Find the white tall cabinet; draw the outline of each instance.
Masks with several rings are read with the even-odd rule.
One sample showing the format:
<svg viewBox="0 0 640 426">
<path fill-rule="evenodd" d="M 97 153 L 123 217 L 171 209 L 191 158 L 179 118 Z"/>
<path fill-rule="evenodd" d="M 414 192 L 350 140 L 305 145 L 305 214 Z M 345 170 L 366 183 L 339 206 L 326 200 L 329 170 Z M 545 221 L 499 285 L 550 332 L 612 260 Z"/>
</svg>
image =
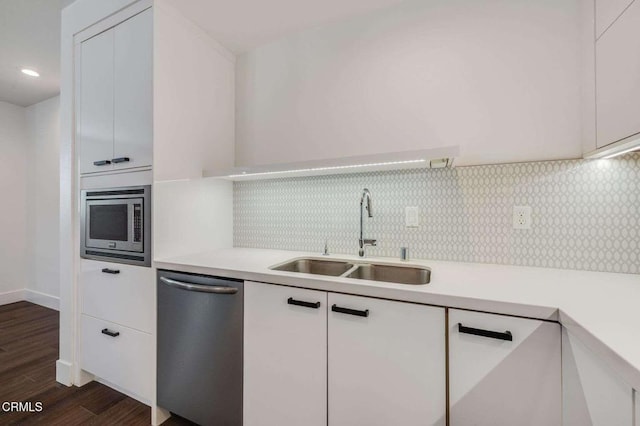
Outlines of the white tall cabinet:
<svg viewBox="0 0 640 426">
<path fill-rule="evenodd" d="M 441 308 L 259 283 L 245 282 L 244 364 L 244 425 L 276 426 L 319 425 L 344 426 L 401 424 L 406 425 L 446 425 L 446 388 L 445 309 Z"/>
<path fill-rule="evenodd" d="M 449 309 L 449 382 L 450 396 L 449 409 L 451 426 L 509 426 L 517 424 L 523 426 L 562 425 L 561 378 L 561 337 L 560 324 L 492 314 Z"/>
<path fill-rule="evenodd" d="M 80 173 L 82 174 L 152 166 L 153 122 L 153 16 L 152 9 L 147 9 L 142 12 L 81 42 L 79 49 L 79 78 L 77 83 L 78 103 L 77 117 Z"/>
</svg>

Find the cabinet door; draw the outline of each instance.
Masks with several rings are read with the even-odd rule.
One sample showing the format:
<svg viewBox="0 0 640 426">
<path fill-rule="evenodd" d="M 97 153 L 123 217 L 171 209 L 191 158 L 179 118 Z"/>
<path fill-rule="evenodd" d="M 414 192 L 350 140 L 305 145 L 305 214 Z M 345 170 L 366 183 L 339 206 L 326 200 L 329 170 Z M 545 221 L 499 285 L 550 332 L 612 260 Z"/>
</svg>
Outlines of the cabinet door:
<svg viewBox="0 0 640 426">
<path fill-rule="evenodd" d="M 505 316 L 449 309 L 449 352 L 450 426 L 510 426 L 516 424 L 522 426 L 561 425 L 561 337 L 559 324 Z"/>
<path fill-rule="evenodd" d="M 115 27 L 115 57 L 114 70 L 115 74 L 114 143 L 114 169 L 120 169 L 152 165 L 152 117 L 153 25 L 151 8 L 131 18 Z"/>
<path fill-rule="evenodd" d="M 635 1 L 604 35 L 596 43 L 596 88 L 597 110 L 597 144 L 599 148 L 633 135 L 640 132 L 640 2 Z"/>
<path fill-rule="evenodd" d="M 328 303 L 329 312 L 328 325 L 328 406 L 330 426 L 446 425 L 445 309 L 406 303 L 330 293 Z"/>
<path fill-rule="evenodd" d="M 113 169 L 110 163 L 113 157 L 114 76 L 113 71 L 114 43 L 114 30 L 108 30 L 93 37 L 81 43 L 80 53 L 79 88 L 78 127 L 78 138 L 80 153 L 80 172 L 85 173 L 105 171 Z"/>
<path fill-rule="evenodd" d="M 595 20 L 596 38 L 600 37 L 605 32 L 633 1 L 634 0 L 595 0 Z"/>
<path fill-rule="evenodd" d="M 563 414 L 565 426 L 580 426 L 584 425 L 603 426 L 613 425 L 618 426 L 633 425 L 633 396 L 631 387 L 624 382 L 575 337 L 563 330 L 562 342 L 563 362 L 563 393 L 564 405 Z"/>
<path fill-rule="evenodd" d="M 301 425 L 310 426 L 326 426 L 327 319 L 326 306 L 327 296 L 326 292 L 250 282 L 245 282 L 244 329 L 244 425 L 275 426 Z"/>
</svg>

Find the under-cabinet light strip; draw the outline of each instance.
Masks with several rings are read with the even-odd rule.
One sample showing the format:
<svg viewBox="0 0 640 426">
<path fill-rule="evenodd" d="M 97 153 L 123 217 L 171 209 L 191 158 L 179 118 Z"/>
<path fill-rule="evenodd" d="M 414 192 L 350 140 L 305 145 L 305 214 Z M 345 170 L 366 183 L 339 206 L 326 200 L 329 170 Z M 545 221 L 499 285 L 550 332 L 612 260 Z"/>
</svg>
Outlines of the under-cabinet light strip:
<svg viewBox="0 0 640 426">
<path fill-rule="evenodd" d="M 640 149 L 640 139 L 638 145 L 637 145 L 627 149 L 602 157 L 604 159 L 609 159 L 628 153 L 635 151 Z"/>
<path fill-rule="evenodd" d="M 324 171 L 345 169 L 358 168 L 382 166 L 407 164 L 416 163 L 423 163 L 427 161 L 424 159 L 413 160 L 398 161 L 375 163 L 359 164 L 339 166 L 321 167 L 289 170 L 265 172 L 249 173 L 245 173 L 228 175 L 229 178 L 250 177 L 272 175 L 279 174 L 300 173 L 319 171 Z"/>
</svg>

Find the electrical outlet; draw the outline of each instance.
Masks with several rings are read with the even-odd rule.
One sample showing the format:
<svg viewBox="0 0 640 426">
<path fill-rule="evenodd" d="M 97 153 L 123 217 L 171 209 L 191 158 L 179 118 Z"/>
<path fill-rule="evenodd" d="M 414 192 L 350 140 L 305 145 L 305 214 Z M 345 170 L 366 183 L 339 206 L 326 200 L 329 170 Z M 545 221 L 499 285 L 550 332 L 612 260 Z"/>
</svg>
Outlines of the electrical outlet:
<svg viewBox="0 0 640 426">
<path fill-rule="evenodd" d="M 514 206 L 513 211 L 513 229 L 531 229 L 532 221 L 532 208 L 529 206 Z"/>
<path fill-rule="evenodd" d="M 419 208 L 417 207 L 406 207 L 405 210 L 405 225 L 406 227 L 417 228 L 419 225 Z"/>
</svg>

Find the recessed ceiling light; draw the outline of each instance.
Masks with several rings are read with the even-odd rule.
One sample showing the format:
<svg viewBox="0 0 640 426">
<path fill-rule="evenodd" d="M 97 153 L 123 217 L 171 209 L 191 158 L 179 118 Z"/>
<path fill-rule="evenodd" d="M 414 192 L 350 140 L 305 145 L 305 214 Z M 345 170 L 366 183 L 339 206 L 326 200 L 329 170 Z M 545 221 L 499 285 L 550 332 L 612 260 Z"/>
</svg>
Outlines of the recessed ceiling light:
<svg viewBox="0 0 640 426">
<path fill-rule="evenodd" d="M 40 75 L 39 73 L 34 70 L 25 68 L 21 70 L 21 72 L 29 76 L 34 77 L 39 77 Z"/>
</svg>

